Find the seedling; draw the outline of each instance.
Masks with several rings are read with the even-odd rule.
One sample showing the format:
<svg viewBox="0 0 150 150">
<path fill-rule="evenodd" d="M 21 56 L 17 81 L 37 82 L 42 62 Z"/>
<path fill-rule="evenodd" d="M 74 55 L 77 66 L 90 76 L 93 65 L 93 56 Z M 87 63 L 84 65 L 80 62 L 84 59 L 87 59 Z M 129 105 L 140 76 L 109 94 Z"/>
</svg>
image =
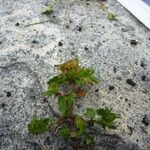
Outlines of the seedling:
<svg viewBox="0 0 150 150">
<path fill-rule="evenodd" d="M 52 14 L 53 10 L 53 6 L 52 5 L 48 5 L 42 12 L 42 14 L 48 15 Z"/>
<path fill-rule="evenodd" d="M 87 127 L 91 126 L 94 126 L 95 124 L 99 125 L 104 128 L 106 128 L 115 129 L 116 127 L 114 123 L 114 121 L 120 116 L 115 113 L 113 113 L 110 109 L 106 108 L 101 108 L 97 109 L 93 108 L 87 108 L 85 111 L 84 116 L 79 115 L 81 114 L 76 114 L 74 111 L 74 107 L 76 103 L 81 97 L 85 96 L 86 92 L 82 87 L 84 87 L 84 85 L 98 83 L 98 79 L 94 76 L 94 72 L 92 69 L 81 67 L 77 59 L 72 59 L 64 63 L 56 66 L 61 73 L 48 81 L 48 89 L 45 93 L 46 96 L 49 96 L 54 95 L 58 97 L 58 108 L 61 115 L 60 114 L 58 118 L 51 120 L 53 119 L 47 118 L 40 118 L 36 116 L 35 115 L 33 119 L 32 120 L 28 125 L 28 129 L 29 133 L 37 135 L 45 132 L 54 130 L 58 129 L 58 134 L 64 138 L 69 138 L 72 140 L 72 144 L 73 150 L 81 149 L 79 148 L 81 147 L 85 147 L 89 148 L 95 146 L 95 141 L 93 137 L 90 133 L 90 129 Z M 85 140 L 86 145 L 81 145 L 75 144 L 77 140 L 81 139 L 81 138 Z"/>
<path fill-rule="evenodd" d="M 107 16 L 107 19 L 111 21 L 116 20 L 117 20 L 116 16 L 117 18 L 117 15 L 113 13 L 111 13 L 109 12 Z"/>
<path fill-rule="evenodd" d="M 107 15 L 107 19 L 111 21 L 113 21 L 117 20 L 117 15 L 116 14 L 109 11 L 108 8 L 108 6 L 107 8 L 103 2 L 100 2 L 100 8 L 105 12 L 106 12 Z"/>
<path fill-rule="evenodd" d="M 53 6 L 52 5 L 48 5 L 45 9 L 42 10 L 41 14 L 49 16 L 50 15 L 53 13 Z M 46 20 L 45 20 L 37 22 L 31 23 L 24 26 L 26 27 L 36 25 L 45 23 L 50 22 L 50 19 Z"/>
</svg>

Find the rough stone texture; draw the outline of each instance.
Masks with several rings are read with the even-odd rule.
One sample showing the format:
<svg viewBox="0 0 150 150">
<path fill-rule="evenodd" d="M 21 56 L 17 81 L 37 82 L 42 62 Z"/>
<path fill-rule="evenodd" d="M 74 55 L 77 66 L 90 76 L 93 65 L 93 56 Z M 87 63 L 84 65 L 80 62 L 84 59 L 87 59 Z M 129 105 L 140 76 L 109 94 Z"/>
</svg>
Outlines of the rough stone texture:
<svg viewBox="0 0 150 150">
<path fill-rule="evenodd" d="M 31 137 L 27 132 L 27 125 L 36 111 L 42 116 L 53 116 L 52 108 L 57 111 L 56 99 L 53 97 L 49 100 L 52 107 L 49 108 L 48 103 L 44 102 L 42 94 L 47 88 L 46 81 L 58 73 L 54 65 L 68 60 L 76 55 L 83 66 L 87 67 L 91 67 L 95 69 L 96 76 L 101 79 L 101 83 L 92 87 L 85 98 L 78 104 L 76 110 L 82 114 L 86 107 L 92 106 L 97 108 L 100 107 L 109 107 L 120 114 L 121 116 L 117 123 L 119 127 L 117 130 L 110 130 L 103 132 L 97 129 L 93 129 L 93 133 L 97 142 L 96 150 L 136 150 L 140 149 L 145 150 L 150 150 L 150 128 L 149 123 L 150 109 L 150 31 L 128 12 L 115 0 L 107 0 L 108 8 L 118 15 L 118 20 L 112 22 L 108 20 L 105 13 L 100 9 L 98 1 L 94 0 L 77 0 L 68 7 L 66 7 L 67 0 L 54 1 L 46 0 L 38 0 L 34 1 L 28 0 L 0 0 L 0 149 L 5 150 L 41 150 L 42 146 L 37 137 Z M 48 133 L 41 138 L 45 145 L 49 145 L 49 149 L 59 150 L 70 149 L 68 145 L 68 141 L 59 138 L 56 134 Z M 50 16 L 41 15 L 41 10 L 49 3 L 54 5 L 54 13 Z M 50 22 L 27 27 L 24 25 L 49 19 Z M 126 82 L 130 78 L 136 85 L 132 86 Z M 137 40 L 137 45 L 130 44 L 131 40 Z M 114 90 L 109 90 L 109 86 L 114 86 Z"/>
</svg>

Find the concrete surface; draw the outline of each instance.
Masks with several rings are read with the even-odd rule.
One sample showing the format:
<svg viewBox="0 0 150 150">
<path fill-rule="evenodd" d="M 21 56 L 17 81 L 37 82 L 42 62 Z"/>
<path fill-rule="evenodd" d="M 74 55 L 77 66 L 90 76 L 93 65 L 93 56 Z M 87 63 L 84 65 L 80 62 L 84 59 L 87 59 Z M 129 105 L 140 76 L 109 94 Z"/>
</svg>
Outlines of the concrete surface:
<svg viewBox="0 0 150 150">
<path fill-rule="evenodd" d="M 110 10 L 118 15 L 117 21 L 109 21 L 106 16 L 105 12 L 101 10 L 98 0 L 76 0 L 68 7 L 65 5 L 72 2 L 65 0 L 61 1 L 41 0 L 0 0 L 0 150 L 41 150 L 42 148 L 39 138 L 43 140 L 45 145 L 49 145 L 49 149 L 58 150 L 69 149 L 68 142 L 59 138 L 57 134 L 52 133 L 48 133 L 42 137 L 34 137 L 28 134 L 27 129 L 27 125 L 36 111 L 41 116 L 54 116 L 52 108 L 57 112 L 56 98 L 53 97 L 49 99 L 51 107 L 49 107 L 48 103 L 44 102 L 42 94 L 47 88 L 46 82 L 58 73 L 54 65 L 64 62 L 76 55 L 83 66 L 95 69 L 95 74 L 101 81 L 101 83 L 92 87 L 85 98 L 81 102 L 77 104 L 76 111 L 82 114 L 86 108 L 90 106 L 97 107 L 109 107 L 120 114 L 121 118 L 117 122 L 118 126 L 118 130 L 110 130 L 104 131 L 98 128 L 93 129 L 93 134 L 97 142 L 96 150 L 150 150 L 150 69 L 150 31 L 145 27 L 115 0 L 108 0 L 106 4 Z M 50 16 L 41 15 L 42 9 L 49 4 L 54 4 L 54 13 Z M 49 22 L 32 26 L 25 27 L 27 24 L 41 21 L 50 19 Z M 137 40 L 136 46 L 131 44 L 131 40 Z"/>
</svg>

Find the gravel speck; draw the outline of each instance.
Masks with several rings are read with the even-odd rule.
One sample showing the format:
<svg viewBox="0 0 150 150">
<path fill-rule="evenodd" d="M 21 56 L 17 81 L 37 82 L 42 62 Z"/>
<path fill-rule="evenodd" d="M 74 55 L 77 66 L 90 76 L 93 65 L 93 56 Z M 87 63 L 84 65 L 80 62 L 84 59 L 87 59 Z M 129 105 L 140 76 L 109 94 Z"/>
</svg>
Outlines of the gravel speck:
<svg viewBox="0 0 150 150">
<path fill-rule="evenodd" d="M 139 43 L 135 40 L 131 40 L 130 43 L 132 45 L 137 45 Z"/>
<path fill-rule="evenodd" d="M 7 104 L 3 103 L 2 102 L 1 107 L 5 107 L 6 105 Z"/>
<path fill-rule="evenodd" d="M 59 41 L 58 46 L 63 46 L 63 44 L 64 43 L 60 42 Z"/>
<path fill-rule="evenodd" d="M 146 126 L 148 126 L 150 123 L 150 117 L 149 119 L 147 115 L 146 114 L 143 118 L 142 123 Z"/>
<path fill-rule="evenodd" d="M 9 97 L 11 97 L 11 92 L 6 92 L 6 96 Z"/>
<path fill-rule="evenodd" d="M 127 78 L 126 83 L 134 87 L 137 85 L 132 79 L 128 79 Z"/>
<path fill-rule="evenodd" d="M 110 91 L 115 89 L 116 88 L 112 85 L 110 85 L 109 88 Z"/>
<path fill-rule="evenodd" d="M 146 75 L 142 75 L 141 77 L 142 81 L 146 81 L 147 76 Z"/>
</svg>

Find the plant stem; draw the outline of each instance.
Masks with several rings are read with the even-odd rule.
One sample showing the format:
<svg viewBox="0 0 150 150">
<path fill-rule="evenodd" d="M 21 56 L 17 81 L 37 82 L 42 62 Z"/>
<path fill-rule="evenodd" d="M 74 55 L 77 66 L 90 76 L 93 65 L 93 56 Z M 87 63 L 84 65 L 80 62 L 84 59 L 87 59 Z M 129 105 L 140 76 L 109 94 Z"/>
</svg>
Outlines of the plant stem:
<svg viewBox="0 0 150 150">
<path fill-rule="evenodd" d="M 77 116 L 74 115 L 73 108 L 74 102 L 70 108 L 70 132 L 72 132 L 76 131 L 75 122 L 75 117 Z M 71 138 L 72 142 L 72 146 L 73 150 L 78 150 L 76 142 L 76 138 L 72 137 L 74 138 Z M 74 82 L 72 85 L 71 83 L 71 86 L 70 91 L 73 92 L 74 92 L 75 86 Z"/>
<path fill-rule="evenodd" d="M 51 21 L 49 20 L 44 20 L 46 21 L 42 21 L 29 24 L 28 24 L 24 26 L 26 27 L 39 24 L 45 23 Z"/>
</svg>

